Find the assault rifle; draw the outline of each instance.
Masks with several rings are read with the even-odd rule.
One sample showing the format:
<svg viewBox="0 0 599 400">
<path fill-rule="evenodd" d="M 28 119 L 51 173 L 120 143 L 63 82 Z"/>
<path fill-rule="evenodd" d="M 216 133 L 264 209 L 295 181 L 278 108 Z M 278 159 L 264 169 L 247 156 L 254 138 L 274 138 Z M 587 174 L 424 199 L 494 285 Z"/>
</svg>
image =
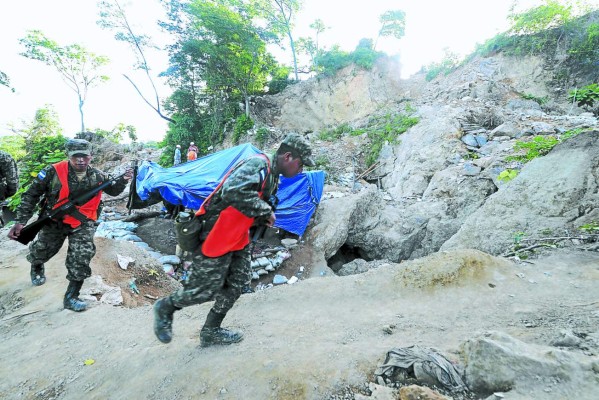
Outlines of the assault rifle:
<svg viewBox="0 0 599 400">
<path fill-rule="evenodd" d="M 42 228 L 53 220 L 57 221 L 70 214 L 80 214 L 76 207 L 81 206 L 89 201 L 100 191 L 115 184 L 124 174 L 104 182 L 101 182 L 95 187 L 77 196 L 72 200 L 67 198 L 51 210 L 47 210 L 43 209 L 37 220 L 26 226 L 21 230 L 19 236 L 15 239 L 22 244 L 27 244 L 32 241 Z"/>
</svg>

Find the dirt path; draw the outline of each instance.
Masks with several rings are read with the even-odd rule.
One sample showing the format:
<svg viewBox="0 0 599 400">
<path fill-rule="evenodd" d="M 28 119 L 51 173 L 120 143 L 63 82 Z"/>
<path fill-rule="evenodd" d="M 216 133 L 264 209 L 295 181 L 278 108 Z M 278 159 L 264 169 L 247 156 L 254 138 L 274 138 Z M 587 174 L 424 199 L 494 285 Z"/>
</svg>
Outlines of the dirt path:
<svg viewBox="0 0 599 400">
<path fill-rule="evenodd" d="M 48 266 L 48 281 L 43 287 L 31 287 L 24 247 L 3 240 L 0 244 L 0 305 L 4 311 L 0 319 L 0 355 L 0 398 L 7 399 L 304 399 L 327 399 L 348 386 L 359 387 L 372 379 L 373 372 L 391 348 L 417 344 L 438 349 L 448 354 L 456 354 L 460 344 L 478 331 L 499 330 L 531 343 L 546 344 L 564 327 L 586 334 L 587 352 L 598 354 L 599 307 L 596 285 L 599 274 L 599 254 L 578 252 L 557 254 L 534 264 L 515 265 L 505 260 L 484 256 L 482 267 L 467 267 L 457 274 L 449 270 L 459 257 L 452 253 L 434 255 L 418 266 L 418 274 L 405 275 L 405 268 L 415 263 L 393 264 L 356 276 L 315 278 L 243 296 L 225 320 L 225 325 L 241 329 L 247 334 L 241 343 L 227 347 L 199 348 L 198 331 L 212 303 L 185 309 L 175 315 L 174 340 L 168 346 L 157 342 L 152 331 L 151 299 L 137 297 L 139 307 L 129 308 L 98 305 L 81 314 L 61 309 L 62 296 L 66 286 L 63 249 Z M 588 388 L 572 388 L 566 382 L 546 398 L 561 398 L 560 393 L 576 394 L 573 398 L 585 398 Z M 110 241 L 100 243 L 98 261 L 109 253 Z M 84 365 L 85 360 L 94 360 L 93 365 Z"/>
</svg>

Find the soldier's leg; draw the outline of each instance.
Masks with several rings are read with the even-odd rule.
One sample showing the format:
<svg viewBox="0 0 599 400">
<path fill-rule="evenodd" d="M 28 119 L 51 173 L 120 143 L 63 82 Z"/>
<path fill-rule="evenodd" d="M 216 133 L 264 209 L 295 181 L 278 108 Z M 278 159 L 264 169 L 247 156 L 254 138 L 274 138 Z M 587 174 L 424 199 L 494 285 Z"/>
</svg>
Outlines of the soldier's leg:
<svg viewBox="0 0 599 400">
<path fill-rule="evenodd" d="M 161 342 L 168 343 L 172 340 L 172 329 L 173 315 L 175 311 L 185 307 L 209 301 L 213 299 L 215 294 L 224 284 L 232 254 L 227 254 L 222 257 L 214 258 L 209 258 L 204 256 L 199 252 L 194 257 L 187 280 L 182 283 L 183 287 L 169 296 L 161 299 L 156 302 L 154 306 L 154 333 Z"/>
<path fill-rule="evenodd" d="M 75 311 L 83 311 L 87 308 L 87 304 L 78 298 L 84 280 L 91 275 L 90 261 L 95 254 L 96 248 L 93 239 L 96 227 L 93 221 L 88 221 L 75 230 L 70 233 L 68 237 L 69 242 L 66 260 L 67 275 L 66 277 L 69 281 L 69 285 L 65 294 L 64 301 L 64 308 Z"/>
<path fill-rule="evenodd" d="M 36 239 L 29 244 L 29 252 L 26 257 L 31 264 L 30 276 L 33 285 L 38 286 L 43 285 L 46 280 L 44 263 L 51 259 L 59 251 L 63 244 L 68 232 L 61 223 L 55 223 L 53 222 L 41 229 Z"/>
<path fill-rule="evenodd" d="M 243 339 L 243 332 L 226 329 L 221 327 L 222 322 L 228 312 L 240 296 L 244 287 L 251 281 L 251 255 L 248 246 L 244 250 L 233 252 L 229 268 L 229 272 L 225 278 L 225 282 L 221 289 L 215 295 L 215 302 L 206 319 L 206 321 L 200 333 L 201 346 L 220 345 L 235 343 Z"/>
</svg>

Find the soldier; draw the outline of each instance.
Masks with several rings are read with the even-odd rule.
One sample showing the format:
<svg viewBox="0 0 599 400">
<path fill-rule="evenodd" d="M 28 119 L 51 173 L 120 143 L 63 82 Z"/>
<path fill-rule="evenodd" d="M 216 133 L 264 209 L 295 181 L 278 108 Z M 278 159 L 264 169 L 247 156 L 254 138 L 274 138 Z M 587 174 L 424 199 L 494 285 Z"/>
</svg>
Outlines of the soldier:
<svg viewBox="0 0 599 400">
<path fill-rule="evenodd" d="M 294 177 L 302 171 L 304 165 L 313 166 L 310 144 L 298 134 L 290 134 L 284 139 L 276 153 L 268 156 L 263 154 L 250 158 L 233 169 L 204 203 L 196 215 L 202 215 L 205 220 L 205 227 L 201 235 L 202 243 L 193 255 L 193 261 L 188 278 L 181 289 L 156 302 L 154 306 L 154 331 L 158 339 L 165 344 L 172 340 L 172 324 L 174 312 L 188 306 L 215 300 L 213 305 L 200 332 L 200 343 L 202 347 L 219 344 L 231 344 L 243 340 L 243 333 L 222 328 L 221 324 L 226 314 L 241 295 L 243 287 L 251 281 L 249 241 L 249 228 L 253 225 L 265 224 L 271 226 L 275 223 L 275 215 L 269 201 L 276 193 L 280 174 L 286 177 Z"/>
<path fill-rule="evenodd" d="M 42 286 L 46 281 L 44 264 L 59 251 L 67 237 L 69 241 L 66 262 L 68 285 L 64 298 L 64 308 L 76 311 L 84 311 L 87 306 L 78 296 L 84 280 L 91 275 L 90 261 L 95 254 L 95 245 L 93 241 L 99 209 L 101 205 L 101 192 L 74 212 L 59 221 L 52 221 L 42 229 L 35 240 L 30 244 L 27 259 L 31 264 L 31 281 L 34 286 Z M 16 239 L 24 226 L 31 217 L 40 198 L 44 196 L 44 207 L 51 209 L 60 201 L 69 197 L 69 193 L 81 193 L 89 190 L 110 179 L 109 175 L 89 165 L 92 159 L 91 143 L 81 139 L 69 139 L 65 146 L 68 159 L 45 167 L 22 196 L 21 203 L 17 209 L 16 223 L 9 232 L 9 238 Z M 123 178 L 105 189 L 107 194 L 115 196 L 122 192 L 133 175 L 132 169 L 128 168 Z"/>
<path fill-rule="evenodd" d="M 18 171 L 15 160 L 11 156 L 11 155 L 3 151 L 0 151 L 0 202 L 4 209 L 4 200 L 9 197 L 13 196 L 17 192 L 19 185 Z M 2 219 L 0 222 L 0 227 L 4 226 L 4 223 L 9 222 Z"/>
</svg>

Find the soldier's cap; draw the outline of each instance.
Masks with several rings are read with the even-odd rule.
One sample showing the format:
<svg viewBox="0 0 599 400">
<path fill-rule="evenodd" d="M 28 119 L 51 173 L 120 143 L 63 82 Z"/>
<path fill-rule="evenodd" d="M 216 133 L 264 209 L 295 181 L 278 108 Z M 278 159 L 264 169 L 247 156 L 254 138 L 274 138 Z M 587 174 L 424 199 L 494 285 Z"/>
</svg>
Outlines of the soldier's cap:
<svg viewBox="0 0 599 400">
<path fill-rule="evenodd" d="M 309 166 L 315 166 L 315 162 L 312 158 L 312 150 L 308 141 L 302 136 L 296 133 L 290 133 L 283 139 L 282 143 L 294 149 L 300 157 L 304 165 Z"/>
<path fill-rule="evenodd" d="M 92 147 L 91 143 L 85 140 L 81 139 L 69 139 L 65 145 L 65 149 L 67 153 L 68 157 L 72 157 L 76 155 L 84 155 L 91 156 Z"/>
</svg>

